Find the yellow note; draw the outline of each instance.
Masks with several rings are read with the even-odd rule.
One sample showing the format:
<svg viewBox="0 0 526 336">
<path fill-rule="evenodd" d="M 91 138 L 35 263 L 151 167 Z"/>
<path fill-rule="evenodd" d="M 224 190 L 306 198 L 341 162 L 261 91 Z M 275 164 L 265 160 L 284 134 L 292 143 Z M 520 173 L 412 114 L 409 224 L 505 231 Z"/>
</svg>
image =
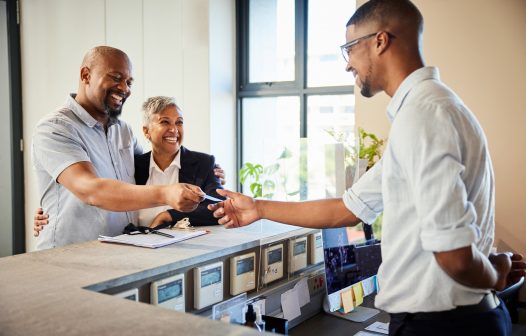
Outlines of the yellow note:
<svg viewBox="0 0 526 336">
<path fill-rule="evenodd" d="M 354 308 L 352 290 L 349 290 L 341 293 L 341 299 L 344 313 L 347 313 L 353 310 Z"/>
<path fill-rule="evenodd" d="M 352 286 L 352 288 L 354 295 L 355 301 L 355 305 L 358 306 L 362 304 L 363 302 L 363 290 L 361 282 Z"/>
</svg>

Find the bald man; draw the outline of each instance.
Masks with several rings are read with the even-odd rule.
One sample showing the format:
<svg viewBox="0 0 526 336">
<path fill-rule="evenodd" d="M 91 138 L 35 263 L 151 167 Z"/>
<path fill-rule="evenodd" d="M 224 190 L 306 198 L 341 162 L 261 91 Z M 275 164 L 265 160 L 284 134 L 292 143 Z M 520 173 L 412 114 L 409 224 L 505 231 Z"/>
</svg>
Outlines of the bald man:
<svg viewBox="0 0 526 336">
<path fill-rule="evenodd" d="M 383 211 L 382 250 L 382 264 L 378 272 L 379 291 L 374 304 L 391 314 L 389 335 L 508 335 L 511 331 L 511 322 L 505 306 L 492 291 L 504 289 L 508 276 L 515 279 L 525 274 L 522 256 L 502 253 L 490 255 L 494 237 L 494 175 L 485 135 L 474 115 L 454 92 L 440 81 L 438 68 L 425 66 L 421 50 L 422 46 L 423 18 L 418 9 L 408 0 L 370 0 L 358 9 L 347 23 L 346 42 L 342 47 L 347 71 L 353 74 L 362 95 L 369 98 L 382 91 L 392 97 L 386 111 L 392 124 L 388 144 L 382 159 L 339 199 L 292 203 L 255 200 L 241 194 L 219 190 L 219 194 L 230 197 L 227 201 L 209 207 L 222 224 L 232 228 L 247 225 L 261 218 L 312 228 L 349 227 L 361 221 L 371 224 Z"/>
<path fill-rule="evenodd" d="M 56 112 L 44 118 L 38 123 L 33 136 L 32 153 L 33 163 L 37 177 L 41 205 L 49 215 L 49 225 L 40 235 L 37 245 L 37 250 L 97 239 L 99 234 L 113 236 L 121 233 L 126 224 L 136 222 L 134 210 L 166 205 L 183 212 L 193 211 L 203 199 L 204 194 L 199 187 L 182 183 L 167 185 L 138 186 L 134 184 L 134 154 L 143 154 L 142 150 L 128 125 L 117 118 L 121 113 L 123 105 L 130 94 L 133 81 L 131 61 L 122 50 L 106 46 L 92 48 L 85 56 L 80 69 L 78 93 L 70 95 L 63 107 Z"/>
</svg>

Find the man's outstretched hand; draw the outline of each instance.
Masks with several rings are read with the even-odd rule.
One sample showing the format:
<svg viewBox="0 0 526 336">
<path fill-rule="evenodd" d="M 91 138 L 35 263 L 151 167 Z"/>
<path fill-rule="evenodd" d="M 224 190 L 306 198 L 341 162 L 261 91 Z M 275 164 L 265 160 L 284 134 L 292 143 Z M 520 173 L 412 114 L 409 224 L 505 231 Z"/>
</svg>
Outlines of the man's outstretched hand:
<svg viewBox="0 0 526 336">
<path fill-rule="evenodd" d="M 225 226 L 227 228 L 235 228 L 248 225 L 256 221 L 261 218 L 258 212 L 256 200 L 248 196 L 239 193 L 221 189 L 217 189 L 217 193 L 222 196 L 227 197 L 225 201 L 214 204 L 208 205 L 209 210 L 213 211 L 213 216 L 219 219 L 218 223 Z"/>
</svg>

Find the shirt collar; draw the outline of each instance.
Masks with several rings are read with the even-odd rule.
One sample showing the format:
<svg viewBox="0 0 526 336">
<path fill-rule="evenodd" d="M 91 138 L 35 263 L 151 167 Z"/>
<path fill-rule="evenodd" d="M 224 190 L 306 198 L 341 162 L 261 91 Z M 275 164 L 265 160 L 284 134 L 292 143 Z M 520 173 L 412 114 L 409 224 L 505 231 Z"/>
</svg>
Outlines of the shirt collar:
<svg viewBox="0 0 526 336">
<path fill-rule="evenodd" d="M 387 107 L 387 113 L 388 117 L 391 122 L 395 119 L 396 115 L 402 106 L 406 96 L 411 90 L 421 82 L 427 80 L 432 79 L 439 80 L 439 72 L 438 68 L 434 67 L 423 67 L 416 70 L 403 80 L 393 96 Z"/>
<path fill-rule="evenodd" d="M 168 168 L 172 167 L 176 167 L 181 170 L 180 157 L 181 159 L 181 150 L 179 150 L 175 157 L 168 167 L 164 170 L 166 171 Z M 163 171 L 158 167 L 153 157 L 153 150 L 150 154 L 150 165 L 149 169 L 150 175 L 155 169 L 161 172 Z"/>
<path fill-rule="evenodd" d="M 87 112 L 75 99 L 76 95 L 75 93 L 71 93 L 68 97 L 66 102 L 66 106 L 83 122 L 89 127 L 92 128 L 96 125 L 100 123 Z M 109 127 L 117 123 L 119 120 L 111 118 L 108 123 L 108 127 Z"/>
</svg>

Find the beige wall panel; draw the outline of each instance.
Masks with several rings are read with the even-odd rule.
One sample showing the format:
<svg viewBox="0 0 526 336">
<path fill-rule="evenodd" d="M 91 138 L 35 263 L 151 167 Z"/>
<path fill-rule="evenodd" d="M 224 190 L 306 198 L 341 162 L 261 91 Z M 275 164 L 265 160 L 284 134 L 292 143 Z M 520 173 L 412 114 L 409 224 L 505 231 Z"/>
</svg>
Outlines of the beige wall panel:
<svg viewBox="0 0 526 336">
<path fill-rule="evenodd" d="M 184 80 L 183 90 L 185 118 L 185 132 L 186 143 L 190 148 L 195 150 L 210 153 L 210 87 L 209 64 L 209 57 L 213 57 L 209 50 L 209 7 L 208 0 L 195 0 L 193 1 L 184 1 L 182 8 L 182 17 L 183 37 L 182 46 L 183 64 L 182 73 Z"/>
<path fill-rule="evenodd" d="M 182 69 L 183 65 L 182 48 L 182 37 L 183 29 L 181 17 L 182 15 L 182 1 L 161 0 L 145 1 L 144 6 L 144 86 L 145 98 L 159 95 L 174 96 L 179 103 L 184 104 L 183 93 L 183 84 Z"/>
<path fill-rule="evenodd" d="M 130 124 L 137 138 L 144 148 L 149 150 L 150 146 L 143 135 L 141 107 L 144 100 L 144 70 L 143 49 L 144 45 L 143 32 L 143 0 L 106 0 L 106 44 L 120 49 L 127 53 L 131 60 L 134 80 L 131 96 L 126 101 L 121 118 Z"/>
<path fill-rule="evenodd" d="M 86 1 L 78 0 L 50 0 L 46 1 L 32 0 L 21 0 L 20 5 L 20 19 L 21 43 L 22 87 L 24 151 L 26 238 L 27 251 L 34 250 L 35 242 L 32 233 L 34 211 L 39 205 L 38 191 L 30 154 L 32 134 L 37 122 L 45 115 L 52 112 L 65 101 L 68 93 L 76 92 L 78 87 L 79 70 L 83 55 L 92 46 L 103 44 L 105 40 L 104 0 L 91 0 L 88 7 Z"/>
<path fill-rule="evenodd" d="M 209 34 L 210 94 L 210 152 L 227 172 L 227 183 L 225 187 L 233 190 L 237 189 L 236 144 L 236 115 L 235 80 L 235 4 L 235 0 L 211 0 L 209 11 Z"/>
<path fill-rule="evenodd" d="M 524 222 L 523 204 L 526 197 L 524 178 L 526 134 L 524 127 L 526 120 L 524 101 L 526 70 L 526 46 L 518 36 L 526 30 L 526 1 L 520 0 L 461 0 L 443 0 L 439 1 L 415 0 L 425 19 L 424 46 L 424 54 L 428 65 L 438 66 L 443 80 L 447 85 L 454 89 L 478 118 L 487 136 L 496 175 L 496 245 L 505 248 L 511 248 L 526 255 L 526 226 Z M 388 135 L 389 125 L 384 112 L 390 98 L 383 94 L 371 99 L 356 97 L 357 124 L 384 136 Z"/>
<path fill-rule="evenodd" d="M 478 118 L 487 136 L 495 170 L 496 180 L 496 245 L 506 246 L 526 254 L 526 227 L 523 222 L 523 203 L 526 198 L 526 188 L 520 186 L 526 185 L 523 181 L 526 159 L 524 155 L 526 142 L 526 133 L 523 129 L 526 122 L 526 114 L 524 108 L 524 98 L 526 71 L 526 45 L 517 41 L 517 32 L 526 32 L 526 2 L 522 0 L 490 1 L 465 0 L 461 2 L 451 0 L 437 2 L 419 1 L 421 8 L 428 17 L 425 48 L 429 63 L 440 66 L 443 78 L 462 98 Z"/>
</svg>

